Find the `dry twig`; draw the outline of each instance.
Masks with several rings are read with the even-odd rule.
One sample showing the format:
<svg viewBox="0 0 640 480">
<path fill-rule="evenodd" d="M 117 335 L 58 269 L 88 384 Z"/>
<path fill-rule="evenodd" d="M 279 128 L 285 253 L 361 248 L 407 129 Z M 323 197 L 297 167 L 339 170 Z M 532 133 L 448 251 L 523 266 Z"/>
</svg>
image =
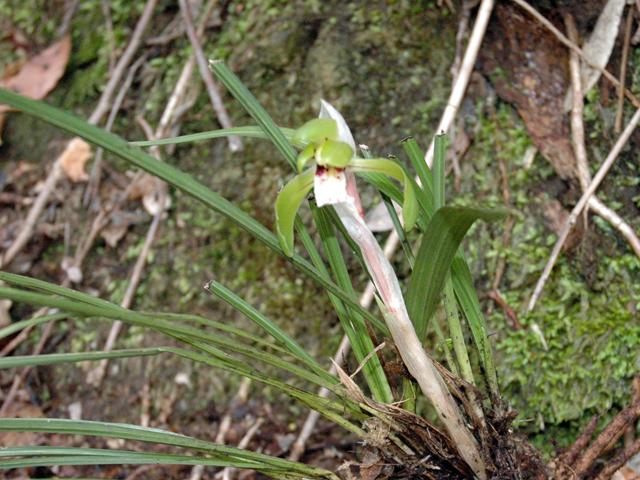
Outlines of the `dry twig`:
<svg viewBox="0 0 640 480">
<path fill-rule="evenodd" d="M 89 118 L 88 123 L 93 125 L 97 125 L 102 117 L 107 113 L 111 106 L 111 102 L 116 90 L 120 84 L 120 82 L 140 45 L 144 33 L 153 15 L 157 0 L 148 0 L 144 10 L 137 24 L 127 47 L 118 61 L 95 110 Z"/>
<path fill-rule="evenodd" d="M 448 131 L 454 120 L 463 98 L 469 81 L 470 76 L 474 68 L 478 52 L 482 42 L 494 4 L 494 0 L 482 0 L 479 8 L 471 35 L 460 68 L 459 74 L 454 85 L 436 132 Z M 428 166 L 432 166 L 434 154 L 434 140 L 432 140 L 425 156 L 425 160 Z"/>
<path fill-rule="evenodd" d="M 143 250 L 132 270 L 129 284 L 121 305 L 126 308 L 130 306 L 137 288 L 142 270 L 146 264 L 146 260 L 165 211 L 166 189 L 166 183 L 157 180 L 158 185 L 157 192 L 157 201 L 160 206 L 159 211 L 155 214 L 151 225 L 147 233 Z M 186 89 L 194 67 L 194 58 L 193 54 L 184 66 L 180 77 L 168 101 L 155 133 L 151 136 L 147 130 L 147 136 L 155 139 L 166 138 L 169 132 L 174 118 L 185 96 Z M 106 371 L 108 360 L 103 359 L 96 368 L 90 371 L 85 381 L 92 385 L 97 386 L 101 383 Z M 122 321 L 115 321 L 111 328 L 103 350 L 108 351 L 112 349 L 122 327 Z M 215 7 L 216 0 L 211 0 L 198 29 L 197 35 L 202 35 L 206 24 Z M 160 149 L 156 145 L 149 150 L 151 154 L 160 160 Z"/>
<path fill-rule="evenodd" d="M 626 79 L 627 62 L 629 49 L 631 32 L 634 13 L 634 8 L 629 5 L 626 19 L 624 39 L 620 70 L 620 76 L 619 80 L 620 86 L 618 89 L 618 101 L 614 129 L 615 133 L 619 134 L 621 130 L 624 110 L 624 91 Z"/>
<path fill-rule="evenodd" d="M 548 278 L 571 228 L 593 194 L 600 184 L 618 156 L 631 135 L 640 121 L 640 109 L 638 109 L 617 141 L 585 192 L 570 214 L 552 252 L 551 256 L 535 288 L 527 308 L 527 312 L 532 311 Z"/>
<path fill-rule="evenodd" d="M 585 478 L 594 461 L 599 457 L 614 438 L 630 424 L 636 421 L 640 416 L 640 403 L 635 403 L 619 413 L 607 426 L 603 431 L 591 444 L 577 461 L 574 470 L 576 479 L 581 480 Z"/>
<path fill-rule="evenodd" d="M 243 450 L 247 448 L 254 435 L 255 435 L 259 428 L 264 422 L 264 418 L 258 417 L 246 433 L 239 443 L 236 448 Z M 237 470 L 237 467 L 225 467 L 223 470 L 215 475 L 216 480 L 220 479 L 225 480 L 232 480 Z"/>
<path fill-rule="evenodd" d="M 201 47 L 199 38 L 202 34 L 201 32 L 199 36 L 195 29 L 191 13 L 186 0 L 179 0 L 179 4 L 186 28 L 186 32 L 194 49 L 194 53 L 197 63 L 215 112 L 220 123 L 223 128 L 232 128 L 233 126 L 222 100 L 219 89 L 215 82 Z M 235 136 L 228 136 L 229 148 L 234 152 L 243 150 L 243 146 L 239 137 Z M 207 18 L 200 24 L 203 32 L 206 25 Z M 210 2 L 213 6 L 217 2 Z"/>
<path fill-rule="evenodd" d="M 620 85 L 618 79 L 583 53 L 579 46 L 578 46 L 561 33 L 554 25 L 524 0 L 511 0 L 524 9 L 532 15 L 544 26 L 548 29 L 566 46 L 577 53 L 588 65 L 597 70 L 615 86 L 619 89 Z M 636 108 L 640 108 L 640 101 L 629 89 L 625 88 L 624 92 L 626 96 L 633 104 Z"/>
<path fill-rule="evenodd" d="M 548 278 L 571 227 L 575 222 L 578 216 L 587 205 L 608 221 L 624 235 L 636 254 L 640 259 L 640 240 L 634 231 L 625 221 L 593 195 L 640 119 L 640 110 L 638 110 L 629 124 L 614 146 L 612 150 L 593 180 L 591 178 L 587 162 L 583 120 L 583 103 L 580 86 L 580 78 L 577 59 L 574 54 L 571 63 L 571 76 L 574 87 L 573 106 L 571 114 L 572 140 L 577 162 L 578 177 L 583 191 L 582 197 L 571 213 L 555 246 L 548 262 L 530 300 L 527 311 L 532 311 Z M 568 16 L 565 19 L 570 35 L 577 35 L 572 17 Z"/>
<path fill-rule="evenodd" d="M 118 112 L 131 85 L 134 77 L 139 68 L 146 59 L 147 55 L 142 55 L 129 69 L 129 71 L 122 86 L 115 99 L 105 126 L 103 130 L 110 132 Z M 89 181 L 83 199 L 83 205 L 87 206 L 92 195 L 98 191 L 100 181 L 102 157 L 104 149 L 101 147 L 97 149 Z"/>
</svg>

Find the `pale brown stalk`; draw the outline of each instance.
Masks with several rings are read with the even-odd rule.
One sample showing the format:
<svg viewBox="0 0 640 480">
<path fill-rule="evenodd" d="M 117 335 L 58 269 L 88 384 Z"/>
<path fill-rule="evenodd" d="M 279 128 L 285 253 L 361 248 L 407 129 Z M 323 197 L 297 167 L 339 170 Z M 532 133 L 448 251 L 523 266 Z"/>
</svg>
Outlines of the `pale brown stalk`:
<svg viewBox="0 0 640 480">
<path fill-rule="evenodd" d="M 548 20 L 533 8 L 530 4 L 523 0 L 511 0 L 524 9 L 537 19 L 540 23 L 548 29 L 566 46 L 577 53 L 588 65 L 597 70 L 615 86 L 619 88 L 621 83 L 611 73 L 584 54 L 580 47 L 570 40 L 564 35 Z M 640 108 L 640 101 L 629 89 L 624 88 L 625 95 L 633 104 L 636 108 Z"/>
<path fill-rule="evenodd" d="M 629 5 L 626 19 L 625 28 L 623 48 L 620 70 L 620 86 L 618 89 L 618 98 L 617 109 L 614 127 L 615 134 L 619 134 L 621 130 L 624 110 L 624 93 L 626 78 L 627 65 L 630 40 L 632 26 L 634 14 L 634 8 Z"/>
<path fill-rule="evenodd" d="M 223 128 L 232 128 L 233 125 L 229 117 L 221 97 L 220 91 L 215 82 L 207 60 L 204 54 L 200 43 L 199 36 L 194 27 L 191 13 L 186 0 L 178 0 L 185 25 L 187 35 L 194 49 L 194 53 L 200 73 L 203 79 L 215 112 L 220 123 Z M 230 149 L 234 152 L 243 150 L 243 145 L 239 137 L 232 135 L 228 137 Z M 204 27 L 206 24 L 207 18 L 200 24 Z M 215 5 L 216 1 L 210 4 Z"/>
<path fill-rule="evenodd" d="M 494 4 L 494 0 L 482 0 L 476 16 L 476 20 L 474 24 L 470 38 L 454 85 L 438 127 L 435 133 L 447 132 L 451 126 L 459 109 L 475 65 L 479 49 L 483 39 Z M 425 156 L 426 163 L 431 168 L 434 156 L 434 141 L 432 140 Z"/>
<path fill-rule="evenodd" d="M 550 258 L 535 288 L 528 305 L 527 312 L 532 311 L 535 306 L 543 288 L 548 279 L 570 230 L 573 225 L 591 197 L 602 181 L 640 121 L 640 109 L 638 109 L 621 135 L 583 195 L 570 214 L 558 239 L 555 245 Z"/>
<path fill-rule="evenodd" d="M 383 312 L 392 337 L 405 365 L 420 386 L 423 392 L 436 411 L 440 420 L 448 431 L 461 457 L 465 461 L 480 480 L 487 479 L 485 464 L 477 442 L 466 425 L 462 413 L 441 376 L 426 354 L 411 322 L 397 278 L 393 269 L 376 240 L 357 210 L 353 202 L 349 201 L 333 205 L 336 211 L 351 238 L 358 244 L 371 277 L 384 304 Z"/>
<path fill-rule="evenodd" d="M 304 452 L 306 443 L 313 432 L 315 425 L 320 417 L 320 413 L 313 409 L 309 414 L 296 440 L 291 447 L 288 459 L 292 461 L 298 461 Z M 350 343 L 347 335 L 345 333 L 334 356 L 329 372 L 334 375 L 337 373 L 335 365 L 340 365 L 350 349 Z M 398 247 L 399 243 L 399 236 L 394 228 L 389 236 L 385 244 L 383 251 L 387 259 L 391 259 Z M 362 295 L 358 301 L 363 308 L 368 309 L 372 304 L 375 292 L 375 286 L 373 282 L 369 281 Z M 330 391 L 323 387 L 318 391 L 318 395 L 323 398 L 329 398 Z"/>
</svg>

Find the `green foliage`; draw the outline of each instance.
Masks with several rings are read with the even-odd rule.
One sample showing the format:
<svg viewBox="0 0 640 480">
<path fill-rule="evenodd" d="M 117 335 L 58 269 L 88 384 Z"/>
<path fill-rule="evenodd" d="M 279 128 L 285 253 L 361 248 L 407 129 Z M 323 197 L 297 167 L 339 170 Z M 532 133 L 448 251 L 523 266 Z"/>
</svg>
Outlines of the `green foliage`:
<svg viewBox="0 0 640 480">
<path fill-rule="evenodd" d="M 543 300 L 541 308 L 544 312 L 525 319 L 525 324 L 535 320 L 540 326 L 550 349 L 545 351 L 537 335 L 529 329 L 507 332 L 506 337 L 496 347 L 501 352 L 502 380 L 505 395 L 513 399 L 515 409 L 521 412 L 522 418 L 543 419 L 546 423 L 555 424 L 577 419 L 588 419 L 591 414 L 604 412 L 613 406 L 626 404 L 631 396 L 631 380 L 640 368 L 640 326 L 628 306 L 629 298 L 611 299 L 607 306 L 592 304 L 586 309 L 579 303 L 566 298 L 559 302 L 555 299 Z M 528 428 L 536 428 L 537 421 Z"/>
</svg>

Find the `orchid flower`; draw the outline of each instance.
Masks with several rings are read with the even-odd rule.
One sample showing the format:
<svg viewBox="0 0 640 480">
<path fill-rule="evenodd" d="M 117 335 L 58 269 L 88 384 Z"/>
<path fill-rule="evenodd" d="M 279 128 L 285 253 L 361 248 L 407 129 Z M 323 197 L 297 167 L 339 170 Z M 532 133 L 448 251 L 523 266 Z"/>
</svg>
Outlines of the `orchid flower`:
<svg viewBox="0 0 640 480">
<path fill-rule="evenodd" d="M 404 183 L 404 198 L 403 213 L 406 229 L 412 228 L 418 217 L 417 202 L 409 180 L 401 167 L 392 161 L 383 159 L 364 160 L 355 158 L 355 143 L 347 125 L 340 113 L 323 100 L 320 117 L 307 123 L 295 132 L 292 139 L 293 144 L 303 149 L 297 160 L 298 176 L 294 177 L 281 191 L 276 201 L 276 218 L 279 241 L 286 255 L 291 256 L 293 252 L 293 225 L 296 213 L 305 196 L 313 187 L 318 206 L 333 204 L 336 211 L 348 234 L 360 248 L 366 267 L 379 294 L 381 308 L 395 344 L 408 370 L 416 380 L 436 411 L 440 419 L 452 437 L 460 455 L 469 464 L 478 480 L 487 480 L 486 467 L 477 441 L 466 425 L 461 411 L 438 370 L 424 350 L 411 321 L 397 277 L 392 267 L 363 218 L 352 172 L 362 171 L 383 173 Z M 302 171 L 310 162 L 312 167 Z"/>
<path fill-rule="evenodd" d="M 355 142 L 349 128 L 341 114 L 327 102 L 322 100 L 319 118 L 309 121 L 296 131 L 292 138 L 292 144 L 302 149 L 297 159 L 296 167 L 299 174 L 283 187 L 276 200 L 276 213 L 277 233 L 282 248 L 287 256 L 293 256 L 293 241 L 295 216 L 303 200 L 313 188 L 317 206 L 344 204 L 352 204 L 360 211 L 359 200 L 351 172 L 368 172 L 385 174 L 403 183 L 405 200 L 403 207 L 403 214 L 406 230 L 413 228 L 418 216 L 418 205 L 410 182 L 403 168 L 393 161 L 385 159 L 358 159 L 355 155 Z"/>
</svg>

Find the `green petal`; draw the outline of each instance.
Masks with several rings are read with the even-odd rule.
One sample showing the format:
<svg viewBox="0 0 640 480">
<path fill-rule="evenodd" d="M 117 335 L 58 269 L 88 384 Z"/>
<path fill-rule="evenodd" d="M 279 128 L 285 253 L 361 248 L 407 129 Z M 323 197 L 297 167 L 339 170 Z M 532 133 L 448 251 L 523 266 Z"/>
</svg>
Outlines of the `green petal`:
<svg viewBox="0 0 640 480">
<path fill-rule="evenodd" d="M 294 222 L 296 214 L 302 202 L 308 193 L 313 187 L 316 168 L 313 167 L 298 175 L 288 182 L 281 190 L 276 200 L 276 217 L 277 235 L 281 246 L 285 254 L 290 257 L 293 255 L 294 231 Z"/>
<path fill-rule="evenodd" d="M 354 156 L 354 152 L 348 144 L 340 141 L 331 140 L 327 140 L 318 147 L 316 151 L 316 161 L 318 165 L 325 166 L 329 166 L 342 169 L 346 167 Z"/>
<path fill-rule="evenodd" d="M 381 173 L 389 176 L 403 183 L 404 185 L 404 194 L 403 215 L 406 231 L 411 230 L 417 220 L 419 212 L 417 201 L 413 188 L 405 170 L 398 164 L 390 160 L 384 159 L 356 159 L 349 165 L 349 170 L 356 172 L 364 172 Z"/>
<path fill-rule="evenodd" d="M 335 140 L 339 140 L 338 131 L 338 127 L 336 121 L 332 119 L 322 118 L 318 118 L 309 121 L 294 132 L 291 141 L 292 144 L 298 147 L 303 147 L 313 141 L 315 141 L 319 143 L 327 139 Z"/>
<path fill-rule="evenodd" d="M 308 161 L 314 157 L 316 153 L 316 149 L 318 148 L 318 144 L 316 142 L 312 142 L 298 155 L 296 165 L 297 171 L 300 173 L 306 165 Z"/>
</svg>

